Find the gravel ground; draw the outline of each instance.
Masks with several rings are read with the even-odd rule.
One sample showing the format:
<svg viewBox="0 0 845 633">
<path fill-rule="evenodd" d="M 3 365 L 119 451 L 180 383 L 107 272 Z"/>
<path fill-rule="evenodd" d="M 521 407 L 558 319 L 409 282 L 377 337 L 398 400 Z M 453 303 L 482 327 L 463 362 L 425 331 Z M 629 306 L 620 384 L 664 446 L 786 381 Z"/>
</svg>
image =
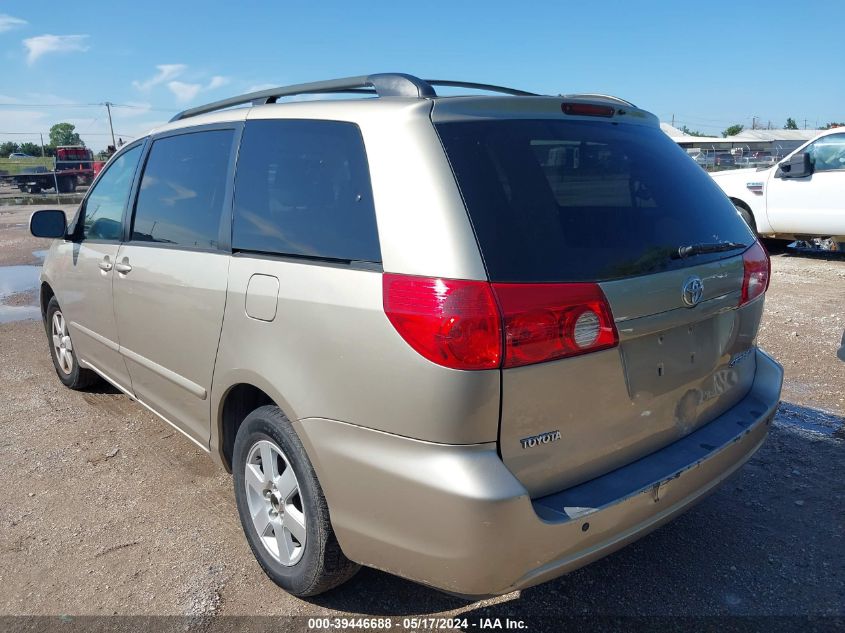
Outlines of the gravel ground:
<svg viewBox="0 0 845 633">
<path fill-rule="evenodd" d="M 843 565 L 845 367 L 834 355 L 845 325 L 845 258 L 838 256 L 780 255 L 773 257 L 773 276 L 759 342 L 786 366 L 783 400 L 768 441 L 753 459 L 713 495 L 675 521 L 605 559 L 542 586 L 490 600 L 469 603 L 367 568 L 345 586 L 327 595 L 305 601 L 284 594 L 263 575 L 243 539 L 234 504 L 230 478 L 189 441 L 124 396 L 104 386 L 82 394 L 64 389 L 54 374 L 43 329 L 37 320 L 0 324 L 0 566 L 0 615 L 34 614 L 209 615 L 363 615 L 386 616 L 464 614 L 471 618 L 512 617 L 537 621 L 568 616 L 845 615 L 845 569 Z M 28 211 L 0 206 L 0 265 L 35 263 L 43 242 L 24 235 Z M 35 298 L 24 292 L 10 298 L 19 306 Z"/>
</svg>

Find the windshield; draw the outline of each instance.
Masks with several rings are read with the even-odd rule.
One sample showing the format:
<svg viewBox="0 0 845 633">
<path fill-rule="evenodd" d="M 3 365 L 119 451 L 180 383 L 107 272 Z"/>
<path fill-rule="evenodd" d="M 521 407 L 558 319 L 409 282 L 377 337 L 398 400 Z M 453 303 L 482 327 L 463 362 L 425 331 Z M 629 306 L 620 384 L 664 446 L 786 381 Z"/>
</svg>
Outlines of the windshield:
<svg viewBox="0 0 845 633">
<path fill-rule="evenodd" d="M 679 259 L 678 248 L 698 244 L 752 244 L 754 237 L 723 193 L 707 174 L 658 128 L 589 121 L 536 120 L 485 120 L 436 123 L 463 197 L 492 282 L 601 281 L 681 268 L 736 255 L 731 249 L 710 248 Z"/>
</svg>

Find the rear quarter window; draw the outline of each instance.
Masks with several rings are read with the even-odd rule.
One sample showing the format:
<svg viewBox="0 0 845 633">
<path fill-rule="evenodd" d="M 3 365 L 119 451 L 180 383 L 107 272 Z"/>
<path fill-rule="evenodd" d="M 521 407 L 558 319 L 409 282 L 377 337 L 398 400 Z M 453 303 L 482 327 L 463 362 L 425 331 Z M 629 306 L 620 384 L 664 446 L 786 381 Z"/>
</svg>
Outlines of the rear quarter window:
<svg viewBox="0 0 845 633">
<path fill-rule="evenodd" d="M 247 122 L 240 149 L 235 184 L 232 248 L 236 250 L 343 261 L 381 262 L 381 258 L 369 172 L 362 137 L 357 126 L 347 122 L 306 120 L 261 120 Z"/>
<path fill-rule="evenodd" d="M 753 235 L 713 180 L 658 128 L 605 122 L 545 120 L 487 120 L 436 123 L 436 127 L 460 188 L 491 280 L 496 282 L 601 281 L 662 271 L 737 255 L 733 252 L 701 255 L 685 259 L 672 258 L 680 246 L 717 242 L 753 243 Z"/>
</svg>

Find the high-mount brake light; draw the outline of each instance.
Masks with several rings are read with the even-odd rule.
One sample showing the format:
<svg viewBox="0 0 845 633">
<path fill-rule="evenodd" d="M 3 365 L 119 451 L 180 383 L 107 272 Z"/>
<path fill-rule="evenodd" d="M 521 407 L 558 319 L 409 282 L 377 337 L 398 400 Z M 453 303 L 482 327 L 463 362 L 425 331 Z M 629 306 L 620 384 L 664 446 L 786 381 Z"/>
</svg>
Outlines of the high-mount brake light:
<svg viewBox="0 0 845 633">
<path fill-rule="evenodd" d="M 616 111 L 613 106 L 585 103 L 570 103 L 564 102 L 561 106 L 563 113 L 570 115 L 594 116 L 605 117 L 613 117 Z"/>
<path fill-rule="evenodd" d="M 614 347 L 618 342 L 618 336 L 607 300 L 597 283 L 516 284 L 420 277 L 386 273 L 383 277 L 383 299 L 385 313 L 396 330 L 413 349 L 432 362 L 454 369 L 477 370 L 515 367 L 558 359 Z"/>
<path fill-rule="evenodd" d="M 753 300 L 766 292 L 770 281 L 771 267 L 769 256 L 759 241 L 755 241 L 755 243 L 743 253 L 743 260 L 744 272 L 741 296 L 739 305 L 741 306 Z"/>
</svg>

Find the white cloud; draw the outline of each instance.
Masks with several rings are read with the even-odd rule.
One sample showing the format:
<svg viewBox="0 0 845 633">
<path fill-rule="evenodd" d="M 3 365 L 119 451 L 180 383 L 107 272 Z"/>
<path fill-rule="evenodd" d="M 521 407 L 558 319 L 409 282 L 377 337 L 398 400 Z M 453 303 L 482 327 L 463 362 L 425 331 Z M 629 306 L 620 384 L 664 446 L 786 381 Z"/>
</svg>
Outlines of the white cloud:
<svg viewBox="0 0 845 633">
<path fill-rule="evenodd" d="M 29 38 L 23 40 L 23 45 L 28 51 L 27 60 L 28 64 L 32 64 L 45 54 L 54 53 L 82 52 L 87 51 L 90 47 L 86 42 L 88 35 L 56 35 L 46 34 Z"/>
<path fill-rule="evenodd" d="M 188 67 L 183 64 L 164 64 L 155 66 L 158 72 L 152 77 L 144 81 L 132 81 L 134 87 L 142 91 L 148 91 L 153 87 L 160 84 L 174 79 L 182 74 Z"/>
<path fill-rule="evenodd" d="M 170 81 L 167 85 L 170 90 L 176 97 L 178 101 L 183 103 L 193 100 L 202 88 L 201 84 L 180 82 L 181 81 Z"/>
<path fill-rule="evenodd" d="M 0 33 L 12 30 L 13 29 L 27 24 L 27 21 L 22 19 L 11 16 L 7 14 L 0 14 Z"/>
<path fill-rule="evenodd" d="M 226 85 L 230 83 L 230 79 L 227 77 L 216 75 L 211 78 L 209 84 L 205 88 L 205 90 L 213 90 L 221 87 Z"/>
<path fill-rule="evenodd" d="M 156 66 L 157 74 L 143 81 L 133 81 L 133 86 L 140 91 L 148 92 L 154 87 L 164 83 L 180 104 L 194 100 L 202 92 L 212 91 L 227 85 L 231 82 L 231 78 L 220 75 L 214 75 L 205 83 L 199 83 L 203 81 L 203 74 L 194 72 L 188 73 L 188 66 L 184 64 L 164 64 Z M 191 79 L 190 83 L 181 79 Z"/>
</svg>

